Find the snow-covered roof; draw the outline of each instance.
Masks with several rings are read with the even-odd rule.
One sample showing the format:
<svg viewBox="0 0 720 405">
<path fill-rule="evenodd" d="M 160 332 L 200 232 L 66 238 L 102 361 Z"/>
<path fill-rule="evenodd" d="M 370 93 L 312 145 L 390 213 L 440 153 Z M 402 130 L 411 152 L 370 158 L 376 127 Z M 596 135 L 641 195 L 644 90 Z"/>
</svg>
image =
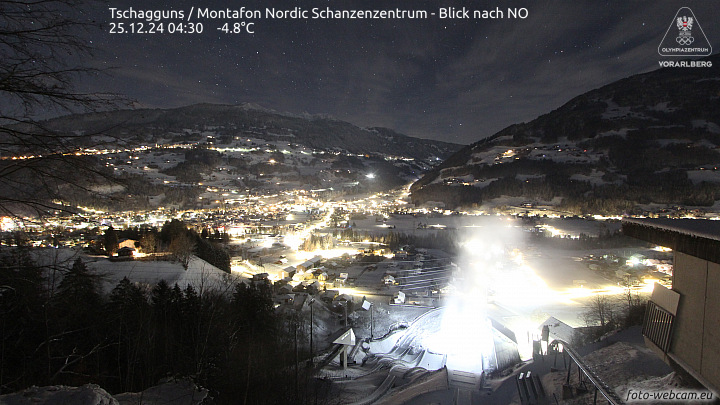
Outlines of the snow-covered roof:
<svg viewBox="0 0 720 405">
<path fill-rule="evenodd" d="M 622 221 L 643 226 L 662 229 L 696 237 L 701 237 L 720 241 L 720 221 L 701 219 L 678 219 L 656 218 L 627 218 Z"/>
<path fill-rule="evenodd" d="M 567 324 L 561 321 L 554 317 L 549 317 L 540 327 L 541 330 L 543 326 L 548 326 L 551 341 L 554 339 L 560 339 L 568 343 L 572 343 L 575 332 L 574 328 Z"/>
<path fill-rule="evenodd" d="M 671 248 L 675 251 L 684 253 L 698 258 L 720 264 L 720 221 L 697 219 L 624 219 L 622 227 L 624 234 L 642 240 L 659 245 Z"/>
<path fill-rule="evenodd" d="M 314 263 L 308 260 L 298 265 L 297 267 L 307 268 L 311 268 L 314 264 Z"/>
</svg>

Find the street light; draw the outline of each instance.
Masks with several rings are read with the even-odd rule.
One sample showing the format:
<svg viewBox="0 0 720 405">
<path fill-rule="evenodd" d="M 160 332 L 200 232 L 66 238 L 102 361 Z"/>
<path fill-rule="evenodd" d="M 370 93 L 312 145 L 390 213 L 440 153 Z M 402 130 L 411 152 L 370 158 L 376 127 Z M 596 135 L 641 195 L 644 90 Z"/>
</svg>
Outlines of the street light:
<svg viewBox="0 0 720 405">
<path fill-rule="evenodd" d="M 374 318 L 373 311 L 374 305 L 371 301 L 370 303 L 370 307 L 371 327 L 370 333 L 371 331 L 370 341 L 372 341 L 374 337 L 374 333 L 373 335 L 374 329 Z"/>
<path fill-rule="evenodd" d="M 348 323 L 348 312 L 347 314 L 348 306 L 349 302 L 346 300 L 343 306 L 344 308 L 344 320 L 345 320 L 344 325 L 347 329 Z"/>
<path fill-rule="evenodd" d="M 371 323 L 370 328 L 370 339 L 371 341 L 374 337 L 374 310 L 373 312 L 374 303 L 366 299 L 366 297 L 363 297 L 363 301 L 362 308 L 370 312 L 370 318 Z"/>
</svg>

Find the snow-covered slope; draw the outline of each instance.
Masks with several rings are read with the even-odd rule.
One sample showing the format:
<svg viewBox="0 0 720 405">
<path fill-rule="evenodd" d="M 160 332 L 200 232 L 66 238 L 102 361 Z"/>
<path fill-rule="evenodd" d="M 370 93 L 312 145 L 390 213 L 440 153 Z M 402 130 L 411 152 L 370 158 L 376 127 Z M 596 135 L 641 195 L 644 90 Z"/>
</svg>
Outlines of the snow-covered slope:
<svg viewBox="0 0 720 405">
<path fill-rule="evenodd" d="M 474 204 L 502 196 L 521 196 L 530 200 L 550 200 L 554 197 L 564 197 L 566 205 L 582 209 L 591 207 L 591 201 L 609 201 L 621 210 L 638 203 L 709 205 L 720 198 L 720 177 L 714 175 L 720 164 L 720 57 L 716 55 L 709 58 L 714 62 L 712 68 L 694 69 L 663 69 L 627 78 L 574 98 L 561 107 L 530 122 L 511 126 L 495 135 L 464 148 L 429 172 L 412 187 L 414 202 L 443 201 L 452 206 Z"/>
<path fill-rule="evenodd" d="M 33 258 L 38 265 L 47 268 L 46 275 L 47 282 L 57 285 L 60 281 L 65 269 L 71 267 L 76 259 L 81 259 L 92 272 L 100 276 L 104 292 L 110 292 L 123 278 L 127 277 L 131 282 L 145 284 L 153 286 L 163 279 L 172 287 L 176 282 L 182 289 L 191 284 L 197 291 L 212 289 L 224 291 L 232 284 L 232 278 L 236 276 L 227 273 L 201 259 L 194 256 L 189 260 L 187 271 L 178 261 L 141 261 L 137 260 L 125 261 L 111 261 L 103 256 L 89 256 L 81 253 L 74 249 L 65 249 L 45 248 L 32 250 Z"/>
<path fill-rule="evenodd" d="M 229 274 L 194 256 L 189 263 L 186 271 L 179 262 L 169 261 L 137 261 L 111 262 L 104 258 L 90 259 L 86 261 L 87 266 L 101 276 L 107 291 L 111 290 L 125 277 L 134 282 L 146 284 L 153 286 L 164 279 L 171 287 L 177 283 L 182 289 L 190 285 L 199 290 L 216 289 L 220 290 L 227 289 L 229 285 L 228 280 Z"/>
<path fill-rule="evenodd" d="M 216 207 L 228 202 L 240 202 L 241 196 L 299 191 L 330 190 L 334 192 L 375 192 L 408 184 L 459 149 L 461 145 L 406 136 L 385 128 L 362 128 L 327 116 L 286 114 L 248 104 L 236 105 L 198 104 L 174 109 L 147 109 L 108 111 L 60 117 L 42 123 L 43 128 L 54 132 L 65 153 L 96 165 L 99 172 L 118 181 L 112 184 L 95 177 L 82 181 L 83 188 L 64 191 L 56 200 L 71 206 L 88 206 L 105 211 L 155 208 L 160 206 L 187 209 Z M 16 145 L 10 149 L 15 156 L 26 157 L 58 152 L 51 145 L 38 152 L 33 145 Z M 34 128 L 18 128 L 24 131 L 34 131 Z M 35 179 L 22 179 L 29 183 Z"/>
</svg>

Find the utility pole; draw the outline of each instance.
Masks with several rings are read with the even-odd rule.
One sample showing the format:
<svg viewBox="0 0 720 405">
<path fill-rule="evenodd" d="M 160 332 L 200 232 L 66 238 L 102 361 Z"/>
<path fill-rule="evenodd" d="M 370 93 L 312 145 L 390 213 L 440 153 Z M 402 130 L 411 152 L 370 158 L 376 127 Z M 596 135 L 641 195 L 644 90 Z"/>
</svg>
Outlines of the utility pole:
<svg viewBox="0 0 720 405">
<path fill-rule="evenodd" d="M 299 401 L 299 368 L 298 364 L 299 360 L 298 347 L 298 337 L 297 333 L 298 329 L 297 315 L 296 313 L 294 325 L 295 347 L 295 399 Z"/>
<path fill-rule="evenodd" d="M 312 297 L 309 302 L 310 309 L 311 313 L 311 328 L 310 335 L 310 363 L 314 365 L 314 361 L 313 340 L 314 323 L 313 306 L 314 300 Z"/>
</svg>

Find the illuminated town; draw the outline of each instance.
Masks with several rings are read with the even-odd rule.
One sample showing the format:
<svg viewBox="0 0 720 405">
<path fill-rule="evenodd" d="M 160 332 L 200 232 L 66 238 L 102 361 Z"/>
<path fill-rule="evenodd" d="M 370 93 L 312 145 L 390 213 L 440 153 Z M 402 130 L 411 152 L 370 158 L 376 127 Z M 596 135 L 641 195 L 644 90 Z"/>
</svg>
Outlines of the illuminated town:
<svg viewBox="0 0 720 405">
<path fill-rule="evenodd" d="M 68 264 L 79 257 L 105 280 L 107 290 L 125 278 L 149 289 L 162 280 L 186 287 L 224 289 L 233 283 L 270 284 L 275 311 L 326 311 L 336 318 L 318 317 L 303 333 L 314 337 L 309 352 L 311 362 L 319 364 L 317 374 L 331 379 L 368 373 L 365 362 L 402 366 L 403 374 L 418 368 L 428 373 L 447 368 L 449 387 L 472 397 L 477 387 L 487 387 L 510 366 L 535 359 L 543 325 L 555 324 L 555 337 L 574 339 L 569 331 L 615 323 L 626 303 L 647 301 L 656 283 L 672 288 L 672 249 L 644 244 L 620 235 L 621 216 L 576 215 L 553 204 L 507 197 L 467 211 L 445 209 L 442 203 L 414 204 L 409 185 L 372 192 L 373 183 L 382 180 L 367 156 L 307 148 L 292 144 L 236 137 L 230 145 L 216 146 L 212 132 L 202 142 L 157 144 L 126 149 L 83 149 L 70 154 L 97 156 L 116 174 L 137 176 L 165 193 L 147 196 L 144 209 L 123 211 L 54 200 L 55 211 L 40 218 L 2 217 L 3 246 L 34 246 L 41 257 Z M 161 235 L 175 223 L 210 241 L 226 259 L 212 262 L 197 244 L 161 243 Z M 581 158 L 584 152 L 564 146 L 525 152 L 499 148 L 488 151 L 489 164 L 501 165 L 527 155 L 547 156 Z M 214 168 L 190 180 L 167 170 L 182 164 L 200 149 L 222 156 Z M 233 167 L 222 162 L 245 159 L 265 167 L 282 166 L 284 170 L 256 174 L 252 189 L 243 187 L 248 175 L 239 178 Z M 663 207 L 637 216 L 718 219 L 711 211 Z M 289 167 L 314 173 L 323 188 L 313 188 L 288 178 Z M 417 163 L 413 157 L 377 156 L 390 164 L 431 168 L 435 159 Z M 332 162 L 347 155 L 364 163 L 354 169 L 334 169 Z M 344 335 L 336 339 L 337 330 L 352 334 L 354 351 L 337 353 Z M 477 181 L 448 178 L 443 184 L 454 186 L 485 187 Z M 168 201 L 166 191 L 180 189 L 196 200 Z M 592 306 L 605 303 L 613 314 L 598 320 Z M 101 187 L 100 193 L 116 195 L 125 189 L 119 184 Z M 32 160 L 35 156 L 5 156 L 8 160 Z M 138 204 L 132 195 L 124 195 L 131 204 Z M 351 403 L 358 393 L 343 397 Z"/>
<path fill-rule="evenodd" d="M 347 2 L 330 7 L 279 1 L 270 7 L 219 1 L 206 5 L 148 0 L 141 9 L 122 0 L 99 3 L 72 0 L 0 1 L 0 404 L 134 405 L 138 404 L 507 405 L 665 403 L 712 403 L 720 388 L 720 126 L 720 57 L 711 54 L 718 8 L 698 1 L 691 10 L 665 0 L 648 5 L 545 2 L 484 10 L 477 4 Z"/>
<path fill-rule="evenodd" d="M 620 217 L 574 216 L 551 207 L 522 202 L 486 210 L 457 212 L 436 206 L 417 207 L 411 202 L 408 186 L 376 193 L 353 194 L 342 189 L 348 185 L 330 176 L 326 189 L 292 189 L 278 177 L 265 182 L 269 190 L 257 196 L 233 187 L 222 166 L 195 184 L 182 184 L 197 189 L 197 208 L 158 207 L 146 210 L 107 213 L 93 207 L 73 206 L 57 200 L 59 214 L 41 220 L 4 217 L 2 223 L 5 244 L 14 244 L 13 235 L 22 234 L 24 244 L 67 252 L 60 256 L 76 257 L 78 254 L 96 269 L 117 282 L 123 277 L 151 286 L 167 275 L 168 267 L 158 267 L 158 261 L 179 261 L 175 253 L 146 246 L 143 234 L 152 229 L 159 230 L 173 219 L 200 234 L 218 235 L 230 257 L 230 275 L 252 282 L 266 280 L 273 284 L 275 308 L 297 305 L 297 297 L 317 297 L 331 308 L 344 305 L 342 312 L 358 338 L 383 337 L 399 322 L 407 322 L 439 307 L 445 311 L 458 310 L 456 322 L 446 315 L 435 322 L 451 323 L 424 337 L 422 344 L 433 352 L 449 351 L 446 334 L 478 333 L 485 328 L 466 329 L 467 310 L 501 320 L 516 336 L 529 337 L 516 341 L 520 360 L 532 359 L 532 337 L 538 335 L 542 322 L 551 316 L 562 318 L 571 327 L 584 326 L 588 302 L 598 294 L 619 299 L 629 294 L 647 297 L 656 281 L 668 285 L 672 275 L 671 255 L 666 248 L 650 249 L 637 243 L 611 249 L 592 249 L 592 242 L 619 237 Z M 116 171 L 141 173 L 158 185 L 176 184 L 176 178 L 157 172 L 163 163 L 175 164 L 182 159 L 182 149 L 196 148 L 197 144 L 139 147 L 132 150 L 89 150 L 80 153 L 101 154 Z M 116 249 L 108 253 L 102 238 L 110 229 L 120 235 L 131 229 L 138 239 L 119 239 Z M 228 282 L 220 269 L 209 267 L 204 276 L 214 283 Z M 248 154 L 260 148 L 207 148 L 225 153 Z M 320 326 L 316 336 L 318 349 L 325 345 L 328 325 Z M 450 359 L 426 364 L 429 369 L 438 369 Z M 371 170 L 361 173 L 365 181 L 375 181 Z M 366 302 L 376 313 L 370 326 Z M 188 276 L 178 279 L 190 284 L 199 280 Z M 498 156 L 498 160 L 513 156 L 510 150 Z M 481 359 L 475 363 L 498 368 Z M 482 376 L 483 368 L 471 370 Z M 346 315 L 348 305 L 355 309 Z"/>
</svg>

